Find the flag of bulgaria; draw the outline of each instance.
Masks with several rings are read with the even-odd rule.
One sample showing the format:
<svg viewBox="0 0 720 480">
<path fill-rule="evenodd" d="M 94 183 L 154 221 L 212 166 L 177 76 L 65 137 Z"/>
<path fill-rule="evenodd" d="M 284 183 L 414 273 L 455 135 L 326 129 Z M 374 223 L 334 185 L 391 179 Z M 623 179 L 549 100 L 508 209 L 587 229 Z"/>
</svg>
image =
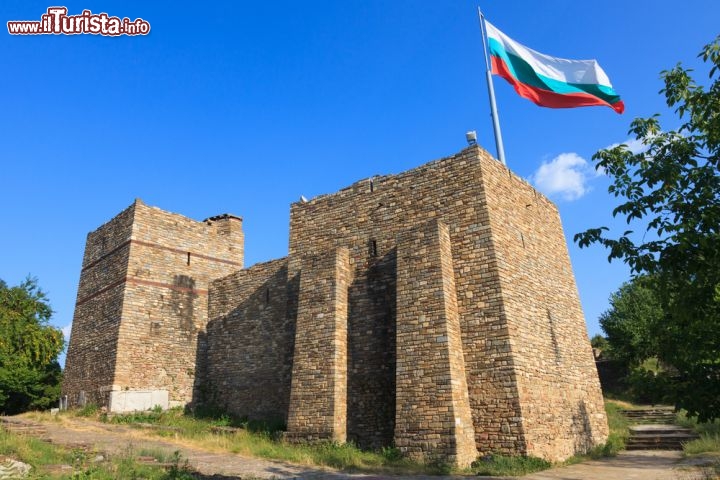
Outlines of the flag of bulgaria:
<svg viewBox="0 0 720 480">
<path fill-rule="evenodd" d="M 491 24 L 485 20 L 488 42 L 488 46 L 492 62 L 492 73 L 501 76 L 511 84 L 519 95 L 532 101 L 538 105 L 553 108 L 569 108 L 585 106 L 608 106 L 620 114 L 624 111 L 624 104 L 612 87 L 608 77 L 596 60 L 572 60 L 553 57 L 537 52 L 518 43 L 505 35 Z"/>
</svg>

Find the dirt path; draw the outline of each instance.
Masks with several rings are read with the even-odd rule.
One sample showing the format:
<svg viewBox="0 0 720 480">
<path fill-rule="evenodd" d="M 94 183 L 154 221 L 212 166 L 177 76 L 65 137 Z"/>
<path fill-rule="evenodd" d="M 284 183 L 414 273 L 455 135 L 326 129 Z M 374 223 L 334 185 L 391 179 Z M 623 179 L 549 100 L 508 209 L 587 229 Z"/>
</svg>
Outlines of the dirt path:
<svg viewBox="0 0 720 480">
<path fill-rule="evenodd" d="M 43 431 L 32 434 L 56 444 L 71 446 L 86 445 L 98 451 L 113 454 L 121 454 L 131 449 L 159 450 L 171 454 L 178 450 L 194 469 L 212 479 L 232 479 L 253 477 L 287 479 L 299 478 L 320 480 L 353 479 L 372 479 L 389 478 L 385 476 L 362 474 L 350 474 L 317 467 L 311 467 L 255 458 L 229 453 L 216 453 L 167 440 L 144 439 L 142 433 L 127 426 L 106 424 L 83 419 L 63 418 L 62 422 L 48 421 L 41 424 L 22 417 L 3 417 L 1 420 L 24 425 L 26 429 L 41 425 Z M 614 458 L 592 461 L 567 467 L 558 468 L 522 477 L 526 480 L 567 480 L 582 479 L 605 480 L 625 479 L 690 480 L 702 477 L 697 470 L 688 470 L 693 462 L 683 461 L 679 452 L 654 452 L 625 452 Z M 482 477 L 394 476 L 394 480 L 433 480 L 478 478 Z"/>
<path fill-rule="evenodd" d="M 312 467 L 239 455 L 231 453 L 217 453 L 194 447 L 190 447 L 168 439 L 148 439 L 143 432 L 128 426 L 101 423 L 84 419 L 63 417 L 62 423 L 51 421 L 41 423 L 20 417 L 0 417 L 1 420 L 30 427 L 41 427 L 45 432 L 32 434 L 37 437 L 48 440 L 55 444 L 74 447 L 79 446 L 89 446 L 100 452 L 118 455 L 132 449 L 136 451 L 144 449 L 154 451 L 163 451 L 169 455 L 176 451 L 180 451 L 182 458 L 187 459 L 191 467 L 200 473 L 209 477 L 233 479 L 253 477 L 285 479 L 337 480 L 342 479 L 377 479 L 386 477 L 367 474 L 350 474 L 320 467 Z M 397 480 L 420 480 L 465 479 L 468 477 L 410 476 L 392 476 Z"/>
<path fill-rule="evenodd" d="M 583 480 L 587 479 L 598 480 L 631 480 L 635 479 L 650 480 L 685 480 L 706 479 L 700 468 L 710 462 L 706 460 L 692 460 L 684 459 L 680 451 L 637 450 L 639 451 L 623 451 L 616 457 L 589 461 L 566 467 L 556 468 L 523 477 L 523 480 Z"/>
</svg>

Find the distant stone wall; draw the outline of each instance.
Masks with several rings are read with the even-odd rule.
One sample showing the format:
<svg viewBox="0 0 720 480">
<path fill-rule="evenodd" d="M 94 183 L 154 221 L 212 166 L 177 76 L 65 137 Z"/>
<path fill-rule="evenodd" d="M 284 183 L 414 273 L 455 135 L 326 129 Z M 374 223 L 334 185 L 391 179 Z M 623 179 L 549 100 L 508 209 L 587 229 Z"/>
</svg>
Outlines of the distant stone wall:
<svg viewBox="0 0 720 480">
<path fill-rule="evenodd" d="M 209 297 L 209 322 L 207 328 L 207 374 L 200 384 L 201 395 L 206 403 L 222 408 L 235 415 L 251 419 L 287 421 L 292 365 L 292 357 L 295 329 L 287 314 L 287 258 L 258 264 L 212 282 Z"/>
</svg>

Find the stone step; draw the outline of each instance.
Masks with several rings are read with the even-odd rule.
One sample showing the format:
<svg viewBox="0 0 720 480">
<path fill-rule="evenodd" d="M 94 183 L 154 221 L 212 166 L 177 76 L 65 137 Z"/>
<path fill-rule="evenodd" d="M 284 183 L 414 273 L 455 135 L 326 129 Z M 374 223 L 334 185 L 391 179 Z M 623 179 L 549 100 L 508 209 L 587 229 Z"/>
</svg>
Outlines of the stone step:
<svg viewBox="0 0 720 480">
<path fill-rule="evenodd" d="M 683 448 L 684 441 L 629 441 L 626 445 L 626 450 L 674 450 L 681 451 Z"/>
<path fill-rule="evenodd" d="M 678 451 L 682 451 L 682 444 L 678 444 L 674 443 L 670 444 L 658 443 L 649 443 L 645 444 L 630 444 L 626 445 L 626 451 L 647 450 L 659 450 Z"/>
<path fill-rule="evenodd" d="M 626 413 L 624 418 L 675 418 L 675 414 L 671 412 L 660 412 L 656 413 Z"/>
<path fill-rule="evenodd" d="M 651 418 L 643 418 L 627 419 L 633 424 L 646 424 L 667 423 L 671 423 L 676 419 L 673 417 L 653 417 Z"/>
<path fill-rule="evenodd" d="M 624 413 L 625 418 L 633 418 L 654 417 L 666 417 L 675 418 L 675 412 L 649 412 L 645 413 Z"/>
<path fill-rule="evenodd" d="M 45 434 L 48 431 L 44 428 L 38 427 L 29 427 L 31 426 L 23 427 L 7 427 L 6 425 L 5 429 L 11 432 L 20 434 L 37 435 Z"/>
<path fill-rule="evenodd" d="M 652 407 L 654 408 L 627 410 L 622 410 L 621 412 L 626 419 L 634 424 L 668 423 L 673 423 L 676 418 L 674 410 L 672 407 Z"/>
<path fill-rule="evenodd" d="M 2 419 L 2 428 L 13 433 L 20 434 L 35 436 L 43 435 L 47 433 L 46 428 L 39 424 L 31 423 L 24 423 L 15 421 L 11 421 L 7 419 Z"/>
<path fill-rule="evenodd" d="M 627 417 L 650 416 L 675 416 L 674 410 L 668 409 L 663 409 L 659 410 L 623 410 L 621 413 Z"/>
<path fill-rule="evenodd" d="M 645 441 L 685 441 L 694 440 L 700 437 L 697 435 L 685 433 L 672 433 L 670 434 L 651 434 L 635 435 L 630 437 L 629 441 L 636 441 L 640 442 Z"/>
<path fill-rule="evenodd" d="M 646 406 L 638 408 L 623 409 L 623 411 L 635 412 L 650 411 L 674 411 L 674 407 L 671 405 L 656 405 L 652 406 Z"/>
<path fill-rule="evenodd" d="M 695 432 L 690 429 L 670 424 L 650 424 L 646 425 L 638 425 L 630 427 L 630 437 L 626 443 L 626 450 L 682 450 L 682 444 L 700 437 Z"/>
<path fill-rule="evenodd" d="M 683 450 L 683 444 L 691 440 L 691 439 L 680 440 L 678 439 L 673 440 L 667 439 L 648 439 L 644 440 L 628 440 L 626 446 L 626 450 Z"/>
<path fill-rule="evenodd" d="M 629 428 L 631 435 L 644 434 L 652 434 L 675 433 L 694 433 L 692 429 L 672 424 L 649 424 L 647 425 L 638 425 L 630 426 Z"/>
</svg>

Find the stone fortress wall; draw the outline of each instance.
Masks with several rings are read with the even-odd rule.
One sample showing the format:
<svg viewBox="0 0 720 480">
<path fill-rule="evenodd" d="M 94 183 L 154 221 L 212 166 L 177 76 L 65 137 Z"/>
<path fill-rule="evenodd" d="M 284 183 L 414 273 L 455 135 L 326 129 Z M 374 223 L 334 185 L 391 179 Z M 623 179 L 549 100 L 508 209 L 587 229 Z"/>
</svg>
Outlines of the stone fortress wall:
<svg viewBox="0 0 720 480">
<path fill-rule="evenodd" d="M 603 402 L 557 207 L 477 146 L 400 174 L 365 179 L 338 192 L 291 205 L 289 256 L 243 269 L 241 220 L 231 216 L 197 222 L 137 203 L 88 237 L 64 387 L 72 405 L 84 401 L 107 402 L 107 391 L 115 392 L 116 405 L 139 392 L 167 393 L 168 404 L 210 402 L 236 415 L 287 422 L 287 440 L 352 441 L 363 447 L 395 445 L 414 458 L 436 458 L 466 466 L 481 453 L 531 454 L 558 461 L 605 441 L 608 432 Z"/>
<path fill-rule="evenodd" d="M 177 405 L 192 401 L 196 370 L 204 358 L 208 287 L 210 280 L 227 275 L 243 266 L 243 237 L 240 218 L 223 216 L 199 222 L 146 205 L 137 199 L 131 206 L 109 222 L 88 235 L 64 376 L 63 391 L 71 405 L 88 402 L 111 406 L 116 410 L 129 410 L 146 396 L 162 404 Z"/>
</svg>

